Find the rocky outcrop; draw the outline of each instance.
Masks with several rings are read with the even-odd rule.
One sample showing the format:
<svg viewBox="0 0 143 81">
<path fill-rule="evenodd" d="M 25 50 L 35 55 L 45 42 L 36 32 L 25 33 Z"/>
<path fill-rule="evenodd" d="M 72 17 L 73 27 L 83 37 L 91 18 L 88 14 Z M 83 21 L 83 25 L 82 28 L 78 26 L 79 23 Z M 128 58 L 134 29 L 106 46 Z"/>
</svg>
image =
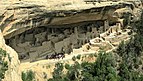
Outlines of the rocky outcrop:
<svg viewBox="0 0 143 81">
<path fill-rule="evenodd" d="M 18 55 L 15 50 L 5 44 L 5 41 L 1 32 L 0 33 L 0 48 L 4 49 L 2 50 L 6 50 L 6 52 L 10 55 L 6 57 L 6 61 L 8 62 L 8 69 L 5 74 L 5 79 L 4 77 L 3 81 L 22 81 L 21 78 L 21 73 L 19 72 L 20 70 L 19 71 L 20 62 L 18 58 Z M 11 61 L 8 60 L 10 57 Z"/>
<path fill-rule="evenodd" d="M 57 0 L 48 0 L 44 1 L 32 0 L 22 0 L 16 1 L 10 0 L 6 1 L 2 0 L 0 4 L 1 11 L 0 14 L 0 26 L 5 37 L 6 38 L 8 39 L 27 30 L 37 27 L 42 27 L 40 26 L 48 27 L 52 27 L 56 26 L 57 27 L 61 27 L 61 25 L 65 25 L 67 26 L 68 24 L 73 25 L 75 25 L 75 23 L 83 22 L 87 21 L 91 21 L 104 20 L 108 19 L 113 22 L 122 22 L 124 13 L 129 12 L 132 16 L 135 19 L 139 19 L 140 12 L 139 14 L 139 12 L 142 5 L 141 5 L 140 1 L 135 1 L 135 2 L 131 0 L 120 1 L 116 2 L 108 1 L 107 2 L 104 0 L 104 2 L 96 2 L 92 3 L 92 2 L 87 3 L 82 0 L 63 0 L 65 1 Z M 117 9 L 122 9 L 120 8 L 125 8 L 123 11 Z M 126 2 L 126 1 L 130 1 L 131 2 Z"/>
<path fill-rule="evenodd" d="M 20 73 L 19 68 L 20 63 L 18 57 L 27 61 L 35 61 L 40 59 L 52 57 L 48 55 L 55 53 L 55 56 L 59 57 L 65 53 L 76 52 L 72 50 L 78 48 L 87 43 L 91 44 L 91 49 L 95 51 L 100 49 L 93 46 L 98 46 L 101 48 L 107 46 L 107 51 L 114 46 L 116 46 L 119 40 L 117 39 L 123 40 L 129 38 L 128 33 L 120 33 L 121 29 L 132 22 L 139 21 L 142 7 L 140 0 L 107 0 L 101 0 L 101 2 L 94 0 L 0 0 L 0 28 L 3 32 L 0 32 L 0 47 L 7 51 L 10 55 L 11 59 L 8 63 L 9 68 L 6 72 L 4 81 L 22 81 Z M 87 51 L 89 47 L 85 47 L 83 51 Z M 12 47 L 10 47 L 5 44 L 4 38 L 6 39 L 6 43 Z M 17 52 L 17 53 L 12 49 L 13 47 Z M 99 36 L 99 39 L 94 39 Z M 104 42 L 108 40 L 110 42 Z M 109 44 L 112 43 L 113 45 Z M 92 41 L 89 40 L 92 39 Z"/>
<path fill-rule="evenodd" d="M 37 60 L 38 57 L 45 58 L 47 54 L 48 55 L 62 53 L 70 54 L 73 50 L 74 49 L 79 48 L 90 40 L 98 36 L 102 33 L 108 31 L 106 30 L 111 29 L 110 33 L 112 33 L 113 29 L 118 32 L 118 27 L 117 29 L 115 28 L 119 26 L 121 29 L 132 22 L 139 20 L 142 6 L 140 1 L 127 0 L 121 1 L 108 1 L 104 0 L 100 2 L 99 2 L 95 0 L 94 1 L 90 0 L 68 0 L 63 1 L 57 0 L 49 0 L 45 1 L 33 0 L 22 0 L 18 1 L 11 1 L 13 2 L 4 1 L 1 3 L 3 11 L 1 12 L 0 13 L 0 21 L 1 19 L 0 25 L 2 32 L 4 36 L 7 41 L 8 46 L 9 45 L 16 50 L 19 55 L 19 58 L 24 59 L 32 59 L 29 61 Z"/>
</svg>

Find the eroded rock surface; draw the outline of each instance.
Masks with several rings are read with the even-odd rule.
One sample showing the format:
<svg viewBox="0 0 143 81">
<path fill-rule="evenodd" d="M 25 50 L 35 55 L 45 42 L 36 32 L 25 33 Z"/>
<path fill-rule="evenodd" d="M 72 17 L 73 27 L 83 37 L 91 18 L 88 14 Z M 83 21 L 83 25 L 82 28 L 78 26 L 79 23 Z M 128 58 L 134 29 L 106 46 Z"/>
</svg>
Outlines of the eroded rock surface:
<svg viewBox="0 0 143 81">
<path fill-rule="evenodd" d="M 8 62 L 8 69 L 5 74 L 5 79 L 4 77 L 3 81 L 22 81 L 21 77 L 21 73 L 19 67 L 20 69 L 19 65 L 20 67 L 20 62 L 18 58 L 18 55 L 15 50 L 5 44 L 5 41 L 1 32 L 0 30 L 0 48 L 1 48 L 6 51 L 9 55 L 10 56 L 6 55 L 8 56 L 4 59 Z M 12 60 L 9 60 L 10 59 Z"/>
<path fill-rule="evenodd" d="M 140 1 L 129 0 L 121 1 L 117 1 L 113 2 L 111 1 L 97 2 L 96 1 L 94 5 L 92 2 L 87 3 L 82 0 L 63 0 L 65 1 L 57 0 L 48 0 L 44 1 L 32 0 L 24 0 L 16 1 L 10 0 L 6 1 L 2 0 L 0 4 L 1 11 L 0 14 L 0 19 L 1 21 L 0 26 L 4 34 L 5 38 L 9 39 L 10 38 L 27 30 L 37 27 L 42 27 L 40 26 L 49 27 L 49 26 L 53 27 L 53 25 L 57 27 L 61 27 L 61 25 L 75 24 L 80 22 L 87 21 L 105 20 L 107 19 L 114 22 L 120 22 L 122 23 L 125 13 L 129 13 L 132 17 L 135 20 L 139 19 L 140 11 L 140 9 L 142 6 Z"/>
<path fill-rule="evenodd" d="M 46 58 L 48 56 L 46 55 L 59 54 L 69 54 L 74 51 L 73 50 L 73 49 L 77 49 L 81 47 L 92 39 L 97 37 L 101 37 L 105 39 L 106 40 L 111 40 L 110 37 L 100 36 L 100 34 L 106 32 L 108 30 L 107 35 L 114 32 L 115 31 L 117 32 L 124 28 L 131 23 L 139 20 L 141 12 L 140 12 L 142 8 L 142 5 L 140 1 L 129 0 L 121 1 L 100 1 L 84 0 L 86 1 L 80 0 L 73 0 L 57 1 L 49 0 L 45 1 L 31 0 L 22 0 L 20 1 L 3 1 L 1 4 L 3 8 L 2 12 L 0 12 L 0 26 L 4 36 L 7 41 L 7 44 L 14 48 L 18 53 L 20 59 L 30 59 L 30 61 Z M 116 38 L 114 40 L 119 41 Z"/>
<path fill-rule="evenodd" d="M 82 0 L 0 0 L 0 28 L 2 32 L 0 35 L 0 47 L 7 51 L 12 59 L 9 63 L 9 69 L 6 73 L 4 81 L 21 81 L 21 76 L 19 72 L 19 67 L 20 63 L 17 57 L 23 62 L 28 60 L 28 65 L 27 63 L 24 69 L 22 63 L 21 67 L 22 71 L 35 67 L 39 69 L 33 70 L 38 73 L 42 72 L 43 66 L 50 62 L 55 64 L 55 60 L 45 60 L 45 61 L 34 63 L 36 64 L 29 63 L 37 60 L 53 58 L 65 58 L 61 60 L 66 61 L 72 58 L 73 54 L 77 54 L 81 53 L 82 54 L 94 52 L 103 49 L 106 51 L 111 51 L 118 45 L 121 40 L 127 40 L 130 36 L 128 33 L 132 32 L 125 27 L 131 24 L 130 23 L 138 21 L 140 19 L 142 4 L 140 0 Z M 6 42 L 9 46 L 5 45 L 5 40 L 4 42 L 3 35 L 6 40 Z M 43 77 L 40 77 L 39 81 L 44 81 Z M 44 72 L 48 74 L 48 70 Z M 123 29 L 126 29 L 124 33 Z M 70 53 L 72 55 L 66 55 Z M 57 63 L 59 60 L 56 59 Z M 13 50 L 15 48 L 16 52 Z M 41 64 L 38 66 L 36 65 Z"/>
</svg>

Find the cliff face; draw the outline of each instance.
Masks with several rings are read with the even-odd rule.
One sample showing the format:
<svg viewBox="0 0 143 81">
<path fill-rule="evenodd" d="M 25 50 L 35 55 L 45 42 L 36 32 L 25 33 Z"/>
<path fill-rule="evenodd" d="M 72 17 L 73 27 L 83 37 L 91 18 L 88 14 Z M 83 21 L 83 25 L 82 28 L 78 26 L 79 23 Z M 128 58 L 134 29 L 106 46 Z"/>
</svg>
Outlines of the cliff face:
<svg viewBox="0 0 143 81">
<path fill-rule="evenodd" d="M 31 29 L 35 27 L 42 27 L 40 26 L 48 27 L 52 26 L 53 28 L 53 25 L 59 27 L 62 25 L 73 24 L 86 21 L 91 21 L 104 20 L 108 19 L 115 22 L 120 22 L 123 20 L 121 19 L 120 19 L 116 13 L 120 13 L 120 12 L 114 12 L 118 9 L 123 8 L 125 8 L 131 11 L 129 13 L 133 15 L 134 18 L 138 18 L 140 14 L 140 10 L 136 9 L 142 7 L 140 1 L 127 0 L 123 1 L 114 2 L 110 1 L 105 1 L 100 3 L 96 2 L 94 3 L 90 2 L 90 0 L 63 0 L 48 0 L 44 1 L 34 0 L 19 0 L 21 1 L 15 0 L 2 0 L 0 3 L 1 6 L 0 7 L 1 10 L 0 15 L 0 26 L 5 37 L 6 38 L 8 39 L 27 30 Z M 121 11 L 121 13 L 122 14 L 125 11 Z M 85 1 L 89 1 L 89 2 L 85 2 Z"/>
<path fill-rule="evenodd" d="M 11 59 L 11 61 L 8 60 L 8 56 L 6 57 L 6 61 L 8 61 L 8 69 L 5 74 L 5 79 L 4 77 L 3 81 L 22 81 L 21 78 L 21 73 L 19 72 L 19 68 L 20 62 L 18 58 L 18 54 L 15 52 L 17 51 L 15 51 L 10 47 L 5 44 L 5 41 L 1 32 L 0 33 L 0 48 L 4 49 L 2 50 L 6 50 L 6 51 L 9 55 L 9 56 Z"/>
<path fill-rule="evenodd" d="M 131 21 L 135 21 L 139 20 L 141 12 L 140 13 L 142 6 L 140 0 L 126 0 L 118 1 L 112 0 L 116 2 L 103 0 L 104 2 L 98 3 L 100 2 L 94 2 L 94 3 L 89 0 L 0 0 L 0 29 L 1 29 L 0 36 L 0 48 L 2 48 L 7 51 L 10 55 L 11 59 L 11 62 L 9 61 L 8 60 L 9 68 L 6 72 L 4 81 L 22 81 L 19 69 L 20 62 L 18 58 L 18 54 L 10 47 L 5 44 L 5 42 L 4 38 L 9 40 L 10 39 L 14 40 L 15 41 L 13 38 L 21 34 L 22 40 L 22 42 L 25 35 L 25 39 L 27 35 L 28 42 L 30 37 L 31 36 L 32 36 L 30 40 L 31 42 L 31 39 L 35 41 L 32 35 L 28 35 L 32 32 L 27 30 L 35 29 L 39 27 L 39 28 L 39 30 L 32 30 L 39 33 L 36 35 L 33 33 L 35 37 L 37 37 L 36 41 L 42 39 L 41 33 L 38 32 L 41 30 L 41 32 L 45 31 L 46 28 L 51 28 L 48 32 L 52 32 L 51 36 L 52 36 L 57 39 L 57 36 L 52 34 L 58 34 L 56 31 L 51 29 L 58 28 L 57 31 L 65 31 L 65 35 L 69 33 L 66 28 L 73 25 L 74 25 L 75 28 L 77 24 L 81 24 L 83 22 L 100 21 L 104 22 L 105 21 L 104 25 L 108 27 L 108 23 L 110 25 L 115 25 L 115 23 L 119 24 L 119 25 L 123 26 L 123 22 L 126 18 L 125 18 L 127 14 L 129 15 L 128 19 L 131 19 Z M 89 29 L 90 32 L 87 32 L 87 28 L 92 28 L 92 29 L 96 34 L 97 32 L 95 27 L 95 31 L 93 27 L 85 27 L 86 35 L 90 37 L 91 30 Z M 74 28 L 76 29 L 71 28 L 71 32 L 76 31 L 74 32 L 75 34 L 78 29 Z M 25 46 L 28 50 L 33 48 L 32 47 L 34 45 L 31 45 L 31 47 Z M 26 44 L 30 45 L 31 44 L 26 42 L 22 45 Z M 100 23 L 96 23 L 96 25 L 101 24 L 103 23 L 98 22 Z M 106 29 L 100 27 L 102 31 Z M 36 52 L 32 53 L 30 53 L 34 56 L 36 56 L 32 54 L 38 53 Z M 46 46 L 48 45 L 44 44 L 48 42 L 46 42 L 42 44 Z M 57 47 L 59 46 L 61 47 L 58 42 Z M 45 48 L 44 46 L 41 51 L 44 51 L 43 48 Z M 85 37 L 82 34 L 81 37 Z M 21 40 L 18 37 L 17 40 Z M 25 33 L 23 33 L 27 31 L 29 32 Z M 60 38 L 66 38 L 64 37 L 60 36 L 62 37 Z M 106 20 L 110 22 L 106 22 L 106 21 Z M 43 30 L 41 29 L 43 26 Z M 74 38 L 73 36 L 72 41 Z M 18 46 L 15 47 L 19 48 Z M 15 43 L 18 44 L 18 42 Z M 64 28 L 66 29 L 61 29 Z M 45 42 L 45 37 L 44 40 Z M 17 50 L 20 51 L 22 50 Z M 36 50 L 37 51 L 37 47 Z"/>
</svg>

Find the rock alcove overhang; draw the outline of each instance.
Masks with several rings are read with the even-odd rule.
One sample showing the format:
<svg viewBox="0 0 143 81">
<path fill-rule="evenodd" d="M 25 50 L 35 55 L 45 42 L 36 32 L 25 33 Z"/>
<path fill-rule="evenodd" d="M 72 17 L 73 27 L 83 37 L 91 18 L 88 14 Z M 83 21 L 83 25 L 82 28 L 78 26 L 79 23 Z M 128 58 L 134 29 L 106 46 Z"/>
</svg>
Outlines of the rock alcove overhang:
<svg viewBox="0 0 143 81">
<path fill-rule="evenodd" d="M 92 31 L 90 26 L 94 25 L 98 23 L 99 26 L 104 26 L 104 21 L 100 21 L 102 20 L 98 21 L 93 21 L 83 22 L 72 24 L 56 26 L 40 27 L 34 28 L 26 31 L 22 33 L 10 38 L 11 39 L 6 39 L 6 43 L 16 50 L 18 52 L 20 60 L 23 60 L 26 56 L 26 59 L 33 58 L 37 58 L 38 56 L 44 58 L 46 58 L 47 55 L 52 54 L 59 53 L 63 53 L 63 51 L 61 51 L 64 47 L 64 46 L 58 47 L 57 46 L 59 43 L 61 46 L 60 42 L 65 41 L 63 44 L 67 42 L 76 40 L 76 38 L 74 37 L 69 40 L 68 39 L 73 36 L 75 36 L 75 27 L 78 27 L 78 31 L 79 35 L 84 35 L 88 33 L 86 32 L 90 32 L 91 33 Z M 66 53 L 70 54 L 72 51 L 70 44 L 70 43 L 69 43 L 65 45 L 66 48 L 64 48 L 69 50 L 65 50 L 64 53 Z M 90 40 L 85 40 L 83 44 L 83 41 L 81 40 L 78 41 L 82 41 L 81 45 L 75 45 L 75 47 L 76 49 L 82 47 L 82 45 L 88 42 Z M 32 56 L 32 54 L 35 54 L 39 52 L 40 51 L 42 52 L 39 54 L 37 54 L 37 57 Z M 49 51 L 50 49 L 50 52 L 46 54 L 42 53 L 46 51 L 46 50 Z M 47 37 L 50 39 L 47 39 L 46 35 L 52 36 L 54 38 Z M 44 47 L 44 45 L 46 42 L 48 47 Z M 41 37 L 37 38 L 34 37 L 39 37 L 37 36 L 41 34 Z M 98 31 L 101 28 L 97 26 Z M 72 43 L 77 44 L 77 41 L 73 42 Z M 54 52 L 52 48 L 56 49 L 54 50 Z M 35 51 L 39 49 L 41 50 L 37 51 Z M 91 39 L 91 36 L 88 38 Z M 22 38 L 22 36 L 24 37 L 26 38 Z M 41 38 L 41 41 L 37 41 L 40 40 Z M 88 27 L 89 25 L 90 29 Z M 28 37 L 30 38 L 27 37 L 30 36 L 32 37 Z M 59 37 L 62 36 L 64 37 Z M 51 42 L 50 44 L 48 43 Z M 30 35 L 34 35 L 32 36 Z M 83 31 L 80 31 L 81 30 Z M 66 32 L 67 31 L 69 32 Z M 43 38 L 44 37 L 46 38 Z M 45 48 L 47 49 L 44 49 Z M 31 50 L 28 50 L 29 49 Z M 23 54 L 24 53 L 26 54 Z"/>
<path fill-rule="evenodd" d="M 113 13 L 116 9 L 125 8 L 127 6 L 131 7 L 132 10 L 132 4 L 127 5 L 125 4 L 121 4 L 119 5 L 106 6 L 102 7 L 94 8 L 84 10 L 76 11 L 67 11 L 69 12 L 61 11 L 57 11 L 39 16 L 38 20 L 37 18 L 30 20 L 29 21 L 29 22 L 34 21 L 35 23 L 39 22 L 41 23 L 37 26 L 33 26 L 23 27 L 22 29 L 22 27 L 18 29 L 13 32 L 9 33 L 10 34 L 5 35 L 5 39 L 8 40 L 12 38 L 16 37 L 21 34 L 34 29 L 42 28 L 42 27 L 46 29 L 46 28 L 59 29 L 63 29 L 61 28 L 65 29 L 72 28 L 88 24 L 90 22 L 103 21 L 108 20 L 112 22 L 108 22 L 113 25 L 116 23 L 122 23 L 119 20 L 118 16 L 112 17 L 114 16 Z M 45 17 L 47 18 L 46 21 L 48 22 L 44 23 L 46 22 L 43 23 L 42 21 L 44 20 L 45 22 Z M 9 41 L 6 42 L 9 43 Z"/>
<path fill-rule="evenodd" d="M 7 39 L 13 36 L 21 33 L 34 27 L 44 26 L 55 25 L 57 26 L 62 25 L 75 23 L 87 21 L 92 21 L 109 19 L 114 21 L 118 21 L 118 17 L 113 17 L 114 13 L 113 13 L 116 9 L 123 8 L 127 6 L 131 6 L 129 5 L 128 5 L 121 3 L 123 4 L 111 4 L 107 6 L 106 5 L 99 7 L 93 7 L 88 9 L 72 10 L 63 10 L 47 11 L 49 12 L 45 11 L 40 11 L 44 13 L 39 15 L 38 14 L 34 16 L 36 17 L 31 16 L 29 17 L 30 19 L 26 20 L 28 19 L 22 19 L 22 21 L 18 22 L 14 25 L 13 26 L 8 32 L 4 33 L 5 38 Z M 27 23 L 29 22 L 31 24 L 39 23 L 38 26 L 30 26 L 32 25 L 25 27 L 14 27 L 21 24 Z"/>
</svg>

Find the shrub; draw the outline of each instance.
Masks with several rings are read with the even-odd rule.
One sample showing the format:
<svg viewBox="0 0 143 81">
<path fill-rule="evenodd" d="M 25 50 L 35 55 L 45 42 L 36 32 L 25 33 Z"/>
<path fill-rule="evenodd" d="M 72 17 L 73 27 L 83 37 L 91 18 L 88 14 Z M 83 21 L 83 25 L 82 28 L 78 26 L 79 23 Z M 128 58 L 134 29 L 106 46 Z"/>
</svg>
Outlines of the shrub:
<svg viewBox="0 0 143 81">
<path fill-rule="evenodd" d="M 8 62 L 4 60 L 7 54 L 6 51 L 1 48 L 0 49 L 0 81 L 3 79 L 4 79 L 5 71 L 9 70 L 8 69 Z"/>
<path fill-rule="evenodd" d="M 65 68 L 68 69 L 70 68 L 70 65 L 69 64 L 65 64 Z"/>
<path fill-rule="evenodd" d="M 78 55 L 78 56 L 76 57 L 79 61 L 81 57 L 81 55 Z"/>
<path fill-rule="evenodd" d="M 22 80 L 25 81 L 35 81 L 35 75 L 33 71 L 31 70 L 30 70 L 26 72 L 22 72 Z"/>
<path fill-rule="evenodd" d="M 94 54 L 90 54 L 89 56 L 90 58 L 94 57 Z"/>
<path fill-rule="evenodd" d="M 97 57 L 98 56 L 96 52 L 94 55 L 94 57 Z"/>
<path fill-rule="evenodd" d="M 76 61 L 76 57 L 74 55 L 72 58 L 73 61 Z"/>
</svg>

